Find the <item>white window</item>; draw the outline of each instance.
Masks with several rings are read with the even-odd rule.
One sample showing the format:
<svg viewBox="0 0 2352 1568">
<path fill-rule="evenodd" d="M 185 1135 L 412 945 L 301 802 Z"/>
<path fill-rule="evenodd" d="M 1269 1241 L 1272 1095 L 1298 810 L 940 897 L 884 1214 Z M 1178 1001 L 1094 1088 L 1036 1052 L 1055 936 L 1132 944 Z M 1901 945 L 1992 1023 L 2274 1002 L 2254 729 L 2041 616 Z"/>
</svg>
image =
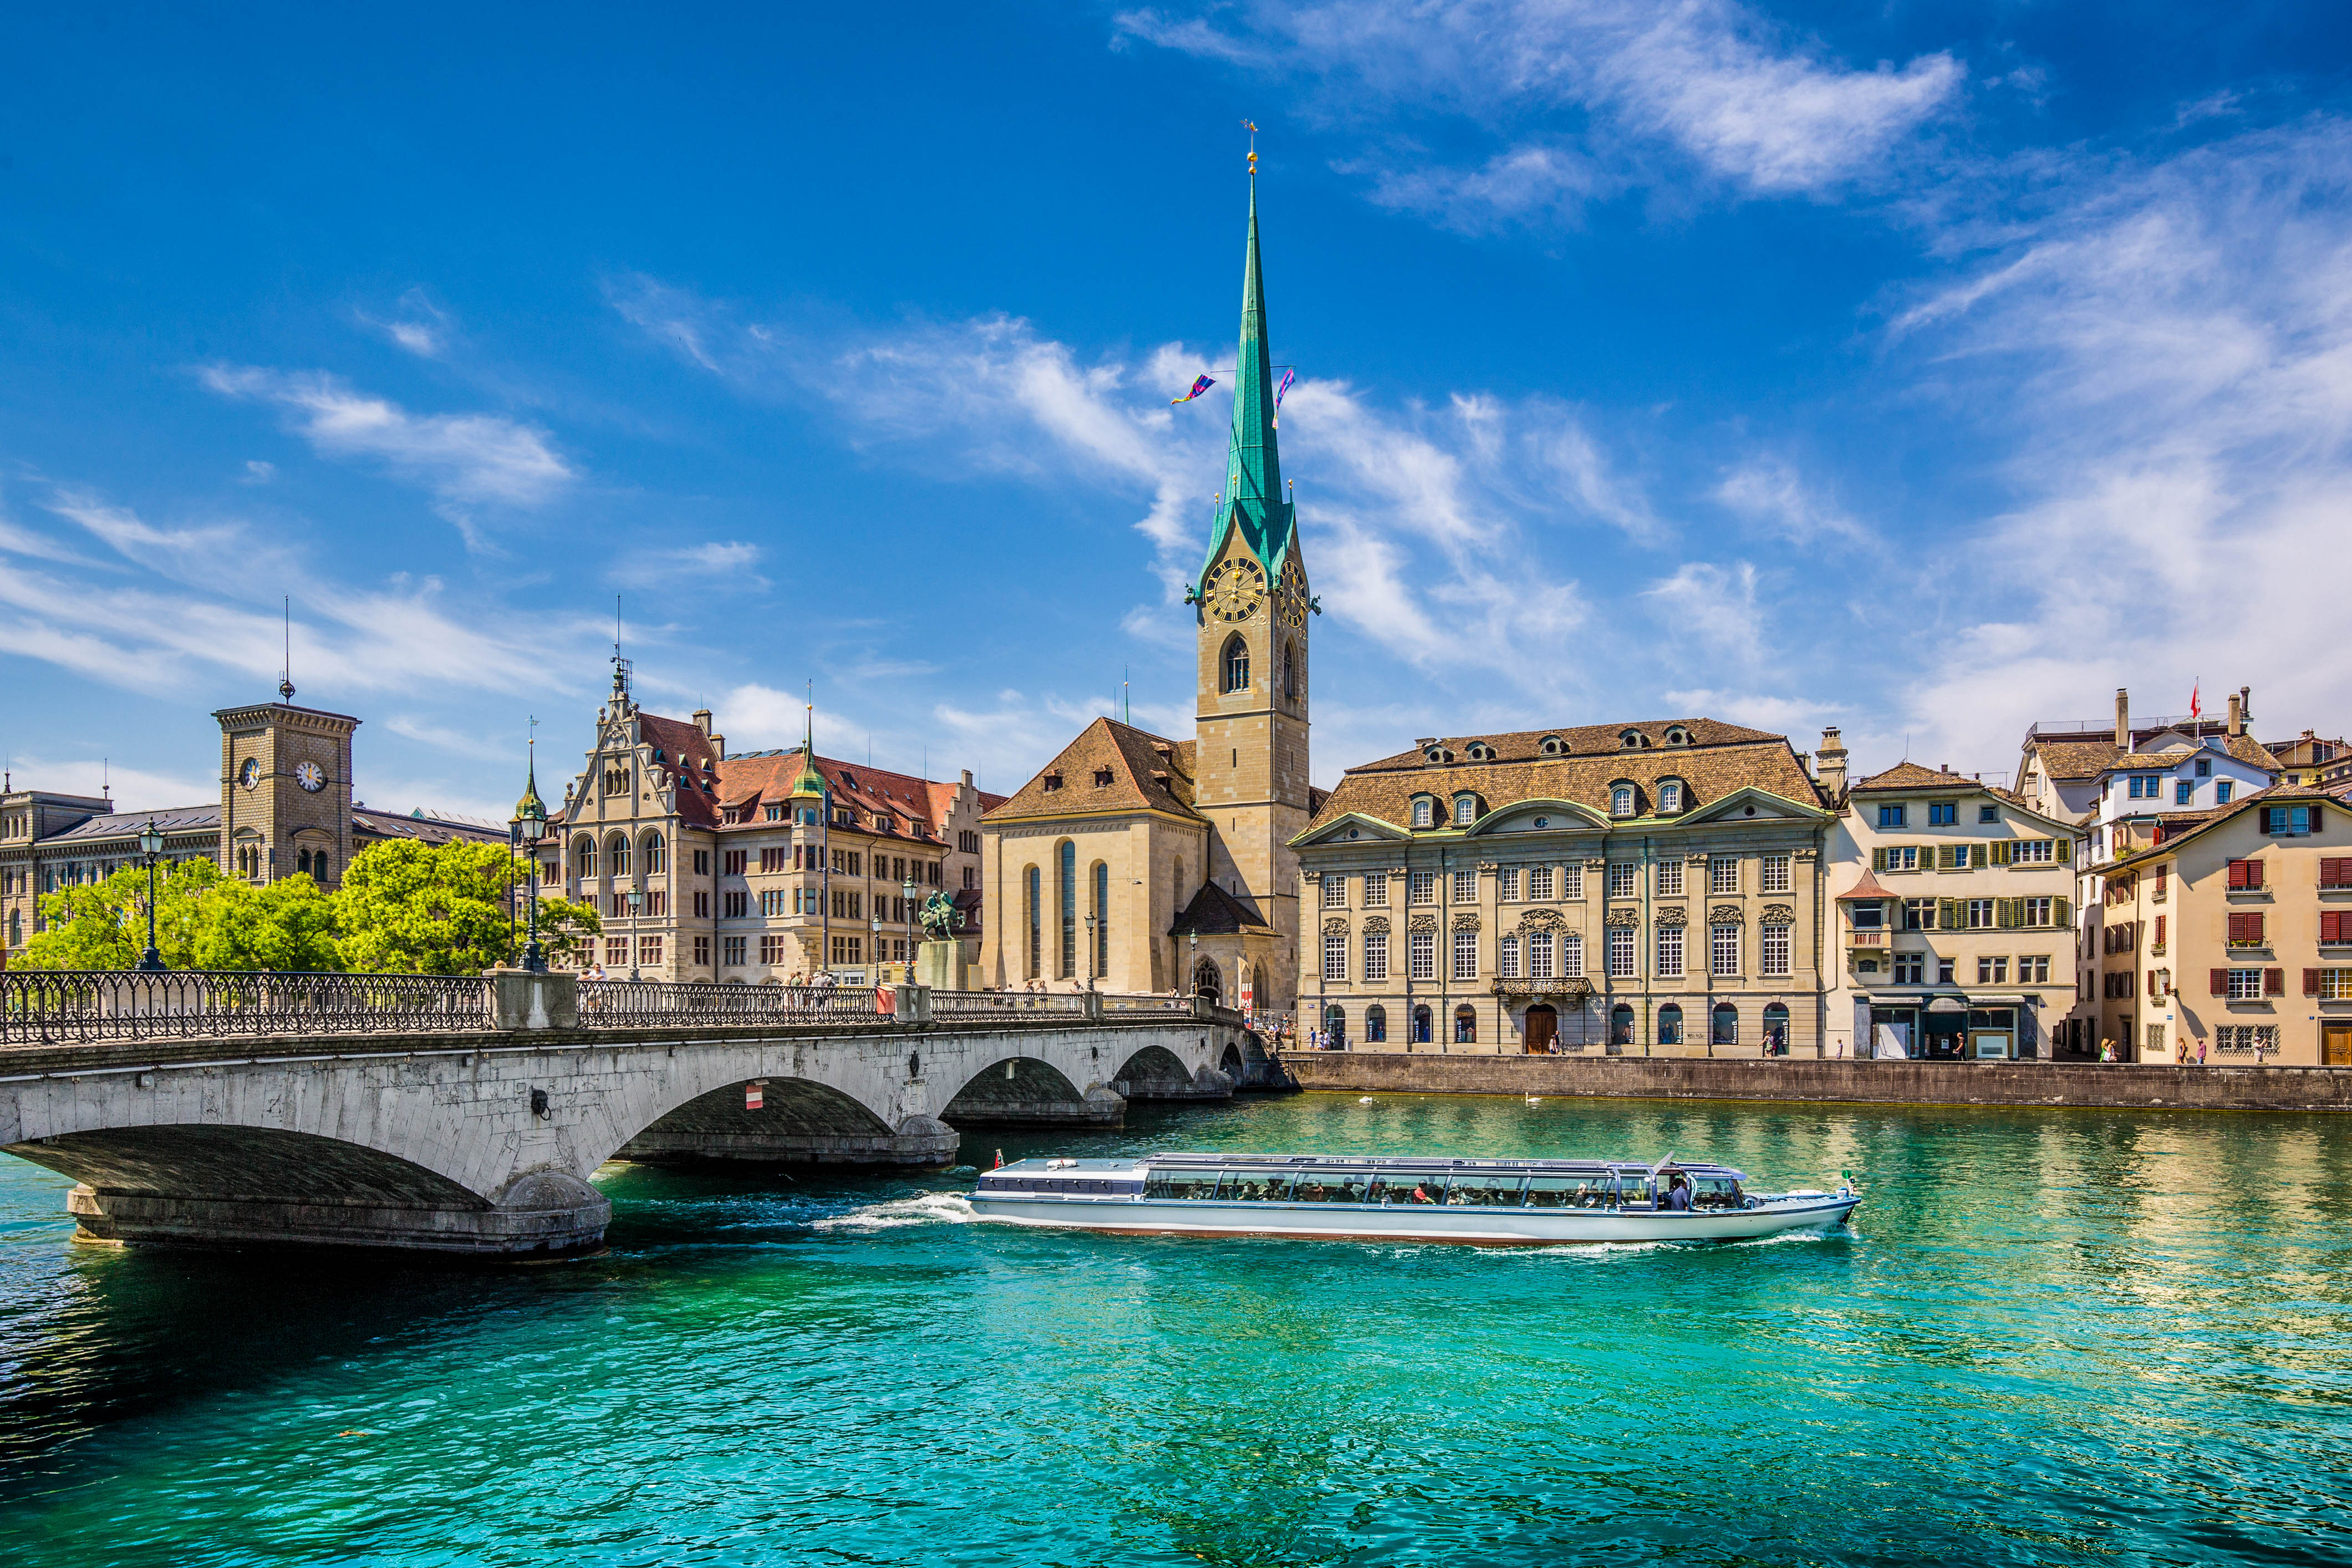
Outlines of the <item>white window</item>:
<svg viewBox="0 0 2352 1568">
<path fill-rule="evenodd" d="M 1453 951 L 1453 977 L 1457 980 L 1475 980 L 1478 971 L 1477 932 L 1466 931 L 1458 931 L 1454 933 Z"/>
<path fill-rule="evenodd" d="M 1362 903 L 1367 908 L 1383 908 L 1388 906 L 1389 878 L 1386 872 L 1369 872 L 1363 875 Z"/>
<path fill-rule="evenodd" d="M 1715 894 L 1735 894 L 1739 891 L 1739 862 L 1736 856 L 1715 856 L 1709 859 L 1709 892 Z"/>
<path fill-rule="evenodd" d="M 1685 928 L 1678 926 L 1658 927 L 1655 935 L 1655 973 L 1660 978 L 1675 979 L 1684 976 L 1685 956 Z"/>
<path fill-rule="evenodd" d="M 1475 821 L 1475 797 L 1464 795 L 1456 797 L 1454 804 L 1454 821 L 1457 826 L 1468 826 Z"/>
<path fill-rule="evenodd" d="M 1433 826 L 1433 803 L 1426 798 L 1417 798 L 1412 804 L 1412 826 L 1416 828 L 1428 828 Z"/>
<path fill-rule="evenodd" d="M 1978 963 L 1978 985 L 2004 984 L 2008 983 L 2009 959 L 2004 956 L 1979 956 Z"/>
<path fill-rule="evenodd" d="M 1583 866 L 1580 863 L 1561 868 L 1562 890 L 1561 897 L 1567 900 L 1580 900 L 1584 897 L 1583 883 Z"/>
<path fill-rule="evenodd" d="M 1681 858 L 1668 858 L 1656 863 L 1654 873 L 1657 895 L 1664 897 L 1680 897 L 1685 892 L 1685 868 Z"/>
<path fill-rule="evenodd" d="M 1634 804 L 1634 791 L 1629 786 L 1617 786 L 1612 792 L 1612 814 L 1616 816 L 1626 817 L 1633 815 Z"/>
<path fill-rule="evenodd" d="M 1677 782 L 1666 782 L 1659 787 L 1659 810 L 1664 813 L 1679 812 L 1682 807 L 1682 784 Z"/>
<path fill-rule="evenodd" d="M 1475 903 L 1477 899 L 1476 872 L 1473 871 L 1456 871 L 1452 874 L 1452 902 L 1458 904 Z"/>
<path fill-rule="evenodd" d="M 2316 996 L 2322 1001 L 2337 1001 L 2352 999 L 2352 968 L 2328 967 L 2318 970 Z"/>
<path fill-rule="evenodd" d="M 1761 876 L 1760 891 L 1766 894 L 1785 894 L 1790 891 L 1791 857 L 1785 854 L 1765 855 L 1761 861 Z"/>
<path fill-rule="evenodd" d="M 1432 981 L 1435 979 L 1434 932 L 1411 932 L 1409 936 L 1409 977 L 1415 981 Z"/>
<path fill-rule="evenodd" d="M 2048 926 L 2053 923 L 2053 900 L 2047 897 L 2036 897 L 2021 900 L 2021 924 L 2027 926 Z"/>
<path fill-rule="evenodd" d="M 1408 902 L 1415 905 L 1433 903 L 1435 900 L 1435 872 L 1428 870 L 1412 870 L 1408 875 Z"/>
<path fill-rule="evenodd" d="M 1497 973 L 1505 978 L 1517 978 L 1519 974 L 1519 940 L 1515 936 L 1507 935 L 1499 938 L 1497 954 Z"/>
<path fill-rule="evenodd" d="M 1553 868 L 1548 866 L 1529 868 L 1528 875 L 1528 897 L 1532 901 L 1549 901 L 1554 896 L 1554 882 Z"/>
<path fill-rule="evenodd" d="M 1791 953 L 1790 927 L 1788 923 L 1776 922 L 1763 925 L 1760 931 L 1761 973 L 1767 976 L 1786 976 L 1790 973 Z"/>
<path fill-rule="evenodd" d="M 1347 957 L 1348 939 L 1344 933 L 1327 933 L 1324 939 L 1324 955 L 1323 976 L 1325 980 L 1344 982 L 1347 977 Z"/>
<path fill-rule="evenodd" d="M 2055 841 L 2051 839 L 2021 839 L 2013 842 L 2011 851 L 2011 864 L 2032 863 L 2046 863 L 2053 861 Z"/>
<path fill-rule="evenodd" d="M 1738 976 L 1740 973 L 1740 926 L 1733 923 L 1717 923 L 1711 927 L 1710 952 L 1711 973 L 1717 976 Z"/>
<path fill-rule="evenodd" d="M 2232 1000 L 2258 1000 L 2262 995 L 2263 971 L 2259 968 L 2233 968 L 2227 972 L 2226 998 Z"/>
<path fill-rule="evenodd" d="M 2050 959 L 2048 955 L 2024 955 L 2018 958 L 2019 984 L 2047 984 L 2050 977 Z"/>
<path fill-rule="evenodd" d="M 1539 931 L 1529 933 L 1527 939 L 1528 973 L 1531 979 L 1549 979 L 1553 976 L 1554 943 L 1552 932 Z M 2344 973 L 2352 974 L 2352 971 L 2339 971 Z"/>
<path fill-rule="evenodd" d="M 1573 978 L 1581 977 L 1585 973 L 1582 934 L 1576 932 L 1569 932 L 1562 935 L 1560 973 L 1563 977 Z"/>
<path fill-rule="evenodd" d="M 1965 921 L 1967 929 L 1992 929 L 1995 924 L 1995 900 L 1990 899 L 1971 899 L 1965 901 Z"/>
<path fill-rule="evenodd" d="M 1631 898 L 1635 892 L 1635 863 L 1629 861 L 1614 861 L 1607 863 L 1607 896 L 1612 898 Z"/>
<path fill-rule="evenodd" d="M 1363 942 L 1364 979 L 1368 982 L 1383 983 L 1388 980 L 1388 934 L 1384 932 L 1366 933 Z"/>
<path fill-rule="evenodd" d="M 1606 935 L 1606 952 L 1608 973 L 1611 978 L 1625 978 L 1634 974 L 1635 948 L 1634 931 L 1632 927 L 1609 927 Z"/>
<path fill-rule="evenodd" d="M 1502 901 L 1517 901 L 1519 897 L 1521 873 L 1518 868 L 1507 867 L 1499 869 L 1497 876 L 1498 900 Z"/>
<path fill-rule="evenodd" d="M 1342 909 L 1346 907 L 1346 879 L 1341 876 L 1328 874 L 1322 879 L 1323 907 L 1329 909 Z"/>
</svg>

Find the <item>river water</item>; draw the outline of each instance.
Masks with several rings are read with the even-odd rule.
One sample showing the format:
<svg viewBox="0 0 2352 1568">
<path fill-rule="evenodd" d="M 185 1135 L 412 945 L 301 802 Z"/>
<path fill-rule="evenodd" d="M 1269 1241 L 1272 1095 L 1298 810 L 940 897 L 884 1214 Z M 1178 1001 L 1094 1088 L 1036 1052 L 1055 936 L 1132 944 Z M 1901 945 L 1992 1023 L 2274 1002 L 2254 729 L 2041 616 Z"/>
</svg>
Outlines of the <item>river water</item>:
<svg viewBox="0 0 2352 1568">
<path fill-rule="evenodd" d="M 1765 1184 L 1813 1184 L 1853 1170 L 1868 1198 L 1848 1232 L 1738 1245 L 1498 1251 L 1338 1243 L 1103 1238 L 972 1224 L 950 1181 L 689 1174 L 613 1166 L 599 1178 L 616 1205 L 609 1255 L 564 1265 L 480 1270 L 267 1256 L 126 1252 L 69 1242 L 59 1178 L 0 1158 L 0 1563 L 46 1564 L 1329 1563 L 1376 1564 L 2345 1562 L 2352 1487 L 2352 1155 L 2340 1122 L 2284 1116 L 1566 1102 L 1313 1095 L 1139 1119 L 1124 1132 L 1074 1139 L 974 1134 L 966 1157 L 1168 1147 L 1725 1159 Z"/>
</svg>

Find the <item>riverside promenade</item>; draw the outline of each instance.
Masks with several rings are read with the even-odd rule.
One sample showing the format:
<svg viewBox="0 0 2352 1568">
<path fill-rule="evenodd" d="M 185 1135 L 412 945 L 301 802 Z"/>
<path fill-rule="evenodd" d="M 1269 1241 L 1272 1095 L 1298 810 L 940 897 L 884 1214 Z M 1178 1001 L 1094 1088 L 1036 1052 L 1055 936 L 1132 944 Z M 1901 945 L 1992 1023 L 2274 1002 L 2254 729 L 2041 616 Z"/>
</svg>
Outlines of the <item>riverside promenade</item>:
<svg viewBox="0 0 2352 1568">
<path fill-rule="evenodd" d="M 1969 1062 L 1474 1055 L 1341 1051 L 1284 1052 L 1280 1064 L 1304 1090 L 1643 1100 L 1685 1100 L 1792 1102 L 2051 1106 L 2297 1112 L 2352 1111 L 2352 1068 L 2170 1066 L 2037 1061 Z"/>
</svg>

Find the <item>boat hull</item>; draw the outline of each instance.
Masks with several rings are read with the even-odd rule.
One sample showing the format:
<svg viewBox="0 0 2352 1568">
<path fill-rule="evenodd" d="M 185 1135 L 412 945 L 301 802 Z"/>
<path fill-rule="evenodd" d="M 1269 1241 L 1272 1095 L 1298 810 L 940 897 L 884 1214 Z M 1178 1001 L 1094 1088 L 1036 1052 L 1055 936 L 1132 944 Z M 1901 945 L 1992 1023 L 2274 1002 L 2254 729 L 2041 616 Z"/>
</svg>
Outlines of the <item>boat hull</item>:
<svg viewBox="0 0 2352 1568">
<path fill-rule="evenodd" d="M 1861 1198 L 1849 1194 L 1776 1200 L 1748 1209 L 1708 1211 L 1552 1210 L 1348 1205 L 1073 1196 L 974 1194 L 971 1205 L 979 1219 L 1033 1227 L 1163 1236 L 1243 1237 L 1433 1243 L 1496 1247 L 1750 1239 L 1787 1232 L 1832 1227 L 1844 1223 Z"/>
</svg>

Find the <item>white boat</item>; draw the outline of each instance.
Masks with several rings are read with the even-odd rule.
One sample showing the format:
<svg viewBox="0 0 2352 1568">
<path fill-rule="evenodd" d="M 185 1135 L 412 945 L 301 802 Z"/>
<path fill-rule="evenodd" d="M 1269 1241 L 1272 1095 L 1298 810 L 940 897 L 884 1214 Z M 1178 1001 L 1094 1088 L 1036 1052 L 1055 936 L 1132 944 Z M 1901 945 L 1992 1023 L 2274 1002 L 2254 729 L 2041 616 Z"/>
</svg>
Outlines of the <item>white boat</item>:
<svg viewBox="0 0 2352 1568">
<path fill-rule="evenodd" d="M 1120 1159 L 1027 1159 L 983 1173 L 970 1201 L 977 1218 L 1024 1226 L 1144 1234 L 1411 1240 L 1489 1246 L 1738 1239 L 1842 1225 L 1862 1200 L 1851 1186 L 1773 1193 L 1749 1192 L 1743 1173 L 1724 1165 L 1667 1159 L 1650 1165 L 1611 1162 L 1240 1154 L 1180 1152 Z"/>
</svg>

